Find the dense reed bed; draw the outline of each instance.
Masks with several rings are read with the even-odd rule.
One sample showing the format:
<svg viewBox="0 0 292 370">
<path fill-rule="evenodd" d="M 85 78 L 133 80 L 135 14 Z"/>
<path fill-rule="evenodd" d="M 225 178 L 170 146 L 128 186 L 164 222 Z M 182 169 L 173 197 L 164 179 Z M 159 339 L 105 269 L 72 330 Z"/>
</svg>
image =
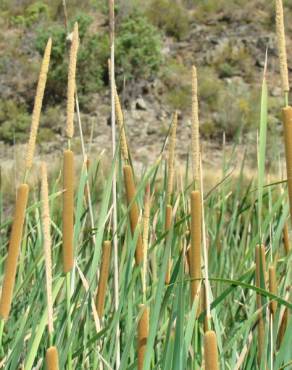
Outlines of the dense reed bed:
<svg viewBox="0 0 292 370">
<path fill-rule="evenodd" d="M 36 96 L 24 178 L 18 189 L 14 216 L 1 224 L 2 240 L 0 266 L 2 289 L 0 305 L 1 366 L 6 369 L 118 369 L 122 370 L 179 369 L 286 369 L 292 366 L 291 276 L 290 219 L 292 192 L 292 118 L 288 95 L 289 86 L 282 1 L 276 1 L 276 19 L 284 105 L 283 109 L 284 141 L 286 151 L 287 181 L 268 182 L 266 171 L 266 139 L 267 133 L 269 84 L 266 64 L 263 75 L 260 104 L 258 156 L 258 176 L 246 183 L 244 160 L 237 178 L 227 175 L 234 167 L 234 152 L 229 156 L 225 153 L 222 160 L 222 179 L 209 193 L 204 193 L 204 167 L 205 155 L 200 145 L 199 98 L 200 89 L 196 67 L 189 68 L 192 91 L 189 101 L 192 113 L 190 129 L 175 111 L 170 119 L 166 141 L 161 143 L 161 152 L 156 161 L 138 172 L 128 143 L 126 124 L 114 77 L 114 3 L 109 1 L 111 46 L 109 67 L 111 86 L 111 106 L 113 129 L 113 157 L 109 171 L 104 177 L 100 158 L 91 158 L 88 162 L 84 151 L 81 167 L 76 166 L 72 143 L 83 139 L 81 124 L 78 133 L 74 131 L 75 115 L 81 122 L 75 78 L 78 71 L 78 23 L 73 26 L 69 51 L 66 142 L 63 155 L 62 181 L 50 173 L 46 163 L 41 164 L 41 186 L 30 189 L 33 194 L 28 200 L 30 167 L 39 165 L 34 157 L 36 140 L 49 65 L 49 56 L 54 40 L 49 40 L 44 56 Z M 185 163 L 176 156 L 176 134 L 179 129 L 190 130 L 189 154 Z"/>
</svg>

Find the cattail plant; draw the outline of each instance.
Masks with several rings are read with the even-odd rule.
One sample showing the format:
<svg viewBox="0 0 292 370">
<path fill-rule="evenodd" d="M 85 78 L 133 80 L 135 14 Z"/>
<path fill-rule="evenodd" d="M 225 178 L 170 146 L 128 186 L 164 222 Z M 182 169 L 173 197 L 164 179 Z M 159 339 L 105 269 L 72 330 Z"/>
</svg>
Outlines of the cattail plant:
<svg viewBox="0 0 292 370">
<path fill-rule="evenodd" d="M 73 267 L 74 263 L 73 241 L 74 223 L 74 155 L 71 150 L 67 150 L 64 152 L 63 179 L 63 185 L 64 189 L 63 198 L 63 271 L 65 274 L 71 271 Z"/>
<path fill-rule="evenodd" d="M 142 305 L 141 304 L 140 309 L 144 311 L 143 312 L 138 324 L 138 370 L 143 370 L 144 359 L 146 350 L 148 336 L 149 334 L 149 307 Z"/>
<path fill-rule="evenodd" d="M 47 370 L 59 370 L 58 349 L 54 346 L 52 346 L 47 350 L 46 355 L 46 362 Z"/>
<path fill-rule="evenodd" d="M 216 333 L 214 331 L 210 330 L 211 331 L 207 331 L 204 335 L 204 350 L 205 366 L 205 370 L 219 370 L 218 354 L 217 343 Z"/>
<path fill-rule="evenodd" d="M 76 82 L 76 73 L 77 59 L 79 43 L 78 23 L 77 22 L 74 24 L 74 28 L 72 37 L 72 41 L 70 51 L 69 65 L 68 74 L 67 100 L 67 118 L 66 133 L 68 138 L 71 139 L 74 134 L 74 120 L 75 104 Z"/>
<path fill-rule="evenodd" d="M 198 291 L 198 288 L 200 283 L 199 279 L 201 279 L 201 243 L 202 233 L 201 229 L 202 223 L 201 195 L 199 191 L 193 191 L 191 194 L 191 236 L 190 259 L 190 276 L 192 280 L 191 283 L 191 297 L 193 301 Z"/>
<path fill-rule="evenodd" d="M 112 246 L 110 241 L 105 241 L 103 245 L 102 259 L 100 273 L 98 286 L 96 300 L 97 314 L 98 312 L 99 319 L 101 319 L 103 315 L 106 292 L 109 275 L 109 274 L 111 251 Z"/>
<path fill-rule="evenodd" d="M 52 345 L 53 341 L 53 333 L 54 329 L 53 320 L 53 310 L 52 287 L 52 269 L 51 246 L 51 233 L 50 229 L 51 225 L 49 202 L 48 182 L 47 173 L 47 168 L 45 163 L 42 163 L 41 170 L 42 179 L 41 186 L 42 210 L 43 243 L 44 247 L 46 277 L 47 308 L 48 306 L 48 327 L 50 347 L 47 349 L 46 356 L 47 369 L 52 370 L 59 370 L 58 359 L 58 352 L 57 348 Z"/>
<path fill-rule="evenodd" d="M 197 74 L 197 70 L 194 65 L 192 68 L 192 118 L 191 131 L 192 153 L 192 162 L 193 176 L 195 187 L 199 182 L 199 160 L 200 155 L 199 132 L 199 124 L 198 101 L 198 93 Z"/>
<path fill-rule="evenodd" d="M 123 160 L 126 162 L 129 160 L 128 146 L 126 137 L 125 128 L 124 117 L 119 97 L 118 95 L 116 85 L 115 87 L 115 103 L 116 117 L 120 133 L 120 140 L 121 152 Z"/>
<path fill-rule="evenodd" d="M 175 148 L 176 142 L 176 134 L 178 119 L 178 115 L 175 111 L 173 118 L 171 133 L 169 146 L 168 157 L 168 161 L 167 184 L 166 200 L 165 223 L 165 232 L 168 232 L 170 230 L 172 217 L 172 203 L 171 205 L 173 189 L 174 169 Z M 171 256 L 167 267 L 165 282 L 167 284 L 169 284 L 170 280 L 171 258 Z"/>
<path fill-rule="evenodd" d="M 124 175 L 125 187 L 126 193 L 127 203 L 130 208 L 130 222 L 132 235 L 134 236 L 135 231 L 138 226 L 139 216 L 139 210 L 137 200 L 135 200 L 136 194 L 136 190 L 132 168 L 130 165 L 125 165 L 123 169 Z M 143 242 L 142 237 L 139 231 L 136 248 L 135 255 L 136 265 L 140 265 L 143 260 Z"/>
<path fill-rule="evenodd" d="M 71 276 L 70 274 L 73 268 L 74 262 L 74 248 L 73 244 L 74 224 L 74 154 L 71 148 L 71 140 L 74 135 L 74 120 L 75 104 L 76 82 L 76 70 L 79 41 L 78 24 L 75 22 L 72 37 L 70 52 L 68 75 L 67 102 L 66 135 L 68 139 L 68 149 L 64 151 L 63 158 L 63 231 L 63 271 L 66 275 L 67 305 L 67 337 L 70 338 L 71 326 Z M 68 353 L 68 369 L 72 370 L 72 351 L 70 345 Z"/>
<path fill-rule="evenodd" d="M 270 266 L 269 269 L 269 292 L 275 295 L 277 294 L 277 284 L 276 271 L 275 266 Z M 270 303 L 270 311 L 273 316 L 275 315 L 277 308 L 277 301 L 273 300 Z"/>
<path fill-rule="evenodd" d="M 148 256 L 148 251 L 149 233 L 150 211 L 151 201 L 150 190 L 150 186 L 149 182 L 146 186 L 144 200 L 143 224 L 143 264 L 142 279 L 143 295 L 145 302 L 146 300 L 146 290 L 147 278 Z"/>
<path fill-rule="evenodd" d="M 42 106 L 45 88 L 46 86 L 47 76 L 49 68 L 50 58 L 52 45 L 52 41 L 50 37 L 47 43 L 43 59 L 39 76 L 35 98 L 34 106 L 32 116 L 31 129 L 30 136 L 27 149 L 25 167 L 28 172 L 32 166 L 35 149 L 36 138 L 39 125 L 40 117 Z"/>
<path fill-rule="evenodd" d="M 288 223 L 286 221 L 283 229 L 283 238 L 285 254 L 288 255 L 290 250 L 289 233 L 288 227 Z"/>
<path fill-rule="evenodd" d="M 288 93 L 290 89 L 289 85 L 288 70 L 287 60 L 286 43 L 285 33 L 284 16 L 283 5 L 282 0 L 276 0 L 276 29 L 278 48 L 280 66 L 280 70 L 282 85 L 282 89 L 287 98 L 285 104 L 288 105 Z"/>
<path fill-rule="evenodd" d="M 17 263 L 19 254 L 23 228 L 25 219 L 25 213 L 28 199 L 29 189 L 28 184 L 21 184 L 18 189 L 17 193 L 17 197 L 13 222 L 8 250 L 8 254 L 5 265 L 4 277 L 1 295 L 0 306 L 0 316 L 2 320 L 7 320 L 10 312 L 17 267 Z"/>
<path fill-rule="evenodd" d="M 265 245 L 257 245 L 256 248 L 256 286 L 260 288 L 263 284 L 265 287 L 265 273 L 266 269 L 265 252 Z M 263 315 L 261 308 L 262 308 L 262 299 L 260 294 L 256 295 L 257 306 L 260 311 L 258 317 L 258 361 L 260 365 L 263 355 L 264 344 L 265 340 L 265 329 Z"/>
<path fill-rule="evenodd" d="M 287 107 L 283 108 L 283 115 L 284 133 L 285 149 L 286 161 L 287 179 L 288 187 L 288 191 L 290 210 L 290 215 L 292 215 L 292 107 L 288 106 L 290 107 Z"/>
</svg>

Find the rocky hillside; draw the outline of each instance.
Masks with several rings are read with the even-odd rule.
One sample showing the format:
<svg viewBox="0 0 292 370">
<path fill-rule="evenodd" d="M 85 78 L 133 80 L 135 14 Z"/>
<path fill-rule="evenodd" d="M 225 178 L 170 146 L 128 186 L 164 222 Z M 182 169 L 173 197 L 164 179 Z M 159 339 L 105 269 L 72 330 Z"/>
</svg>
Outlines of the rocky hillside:
<svg viewBox="0 0 292 370">
<path fill-rule="evenodd" d="M 119 91 L 123 101 L 130 146 L 136 160 L 142 163 L 155 160 L 162 147 L 174 110 L 179 111 L 178 150 L 181 156 L 187 156 L 190 131 L 190 80 L 192 63 L 198 67 L 199 80 L 201 133 L 214 150 L 222 141 L 223 131 L 230 143 L 237 137 L 241 143 L 250 143 L 251 156 L 255 153 L 256 130 L 258 123 L 260 89 L 266 50 L 268 50 L 268 75 L 270 99 L 269 137 L 281 132 L 279 107 L 282 102 L 274 25 L 274 11 L 272 2 L 260 1 L 219 1 L 198 1 L 195 6 L 189 1 L 151 0 L 148 5 L 131 6 L 132 1 L 121 1 L 117 11 L 117 26 L 118 48 L 117 67 Z M 63 24 L 62 8 L 55 2 L 12 1 L 2 5 L 0 16 L 0 119 L 1 156 L 7 158 L 10 144 L 23 142 L 27 139 L 34 94 L 41 56 L 43 38 L 50 35 L 57 40 L 56 53 L 66 52 L 66 44 L 62 35 L 66 35 Z M 69 17 L 78 17 L 81 10 L 84 23 L 84 48 L 80 57 L 78 88 L 79 92 L 82 124 L 87 144 L 94 151 L 108 149 L 110 145 L 109 106 L 109 92 L 106 73 L 106 61 L 108 54 L 106 10 L 102 1 L 95 1 L 81 9 L 69 6 Z M 46 96 L 39 140 L 41 153 L 47 154 L 61 150 L 64 139 L 63 132 L 65 119 L 64 108 L 65 96 L 63 92 L 67 58 L 62 55 L 55 59 L 49 89 Z M 271 158 L 279 149 L 279 145 L 269 138 L 269 151 Z M 292 24 L 287 21 L 288 50 L 291 50 Z M 292 13 L 292 6 L 287 2 L 286 15 L 288 20 Z M 143 33 L 136 40 L 134 36 L 135 31 Z M 76 149 L 79 149 L 79 140 L 75 140 Z M 147 30 L 146 37 L 142 30 L 147 26 Z M 59 64 L 65 70 L 58 71 Z"/>
</svg>

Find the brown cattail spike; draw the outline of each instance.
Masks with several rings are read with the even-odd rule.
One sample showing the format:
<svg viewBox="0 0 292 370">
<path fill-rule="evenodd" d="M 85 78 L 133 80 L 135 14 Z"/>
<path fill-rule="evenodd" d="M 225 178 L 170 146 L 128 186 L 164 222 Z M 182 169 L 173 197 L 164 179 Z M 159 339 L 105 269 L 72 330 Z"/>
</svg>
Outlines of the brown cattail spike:
<svg viewBox="0 0 292 370">
<path fill-rule="evenodd" d="M 206 332 L 204 336 L 205 364 L 205 370 L 219 370 L 218 356 L 217 341 L 216 335 L 215 332 L 210 330 Z"/>
<path fill-rule="evenodd" d="M 277 346 L 279 349 L 281 345 L 286 331 L 288 322 L 289 314 L 288 308 L 286 307 L 284 311 L 280 326 L 279 328 L 277 342 Z"/>
<path fill-rule="evenodd" d="M 8 254 L 5 265 L 4 278 L 1 297 L 0 306 L 0 317 L 5 320 L 8 318 L 11 306 L 17 266 L 17 262 L 19 254 L 22 235 L 25 217 L 25 212 L 27 204 L 29 189 L 28 184 L 21 184 L 18 190 L 15 211 L 13 223 L 11 232 L 9 245 Z"/>
<path fill-rule="evenodd" d="M 277 295 L 277 284 L 276 271 L 275 266 L 270 266 L 269 269 L 269 290 L 271 294 Z M 277 308 L 277 301 L 273 300 L 270 303 L 270 310 L 273 315 L 275 315 Z"/>
<path fill-rule="evenodd" d="M 64 152 L 63 175 L 63 185 L 64 189 L 63 198 L 63 268 L 64 274 L 72 270 L 74 262 L 73 244 L 74 222 L 74 155 L 71 150 L 67 150 Z"/>
<path fill-rule="evenodd" d="M 59 370 L 58 353 L 58 351 L 56 347 L 52 346 L 53 347 L 48 348 L 46 352 L 46 362 L 47 370 Z"/>
<path fill-rule="evenodd" d="M 138 370 L 143 370 L 144 358 L 146 350 L 147 341 L 149 332 L 149 307 L 147 307 L 143 305 L 140 306 L 143 310 L 143 312 L 138 324 Z"/>
<path fill-rule="evenodd" d="M 124 169 L 124 177 L 126 194 L 128 206 L 130 206 L 130 219 L 131 231 L 133 236 L 138 225 L 139 215 L 139 209 L 136 200 L 134 201 L 136 195 L 136 191 L 133 174 L 131 166 L 125 164 Z M 139 233 L 137 242 L 135 256 L 137 266 L 143 261 L 143 243 L 141 234 Z"/>
<path fill-rule="evenodd" d="M 201 281 L 197 280 L 201 278 L 201 253 L 202 221 L 202 217 L 201 196 L 199 191 L 193 191 L 191 194 L 191 238 L 190 261 L 190 265 L 191 279 L 193 279 L 191 283 L 191 297 L 193 301 L 197 293 L 200 282 Z"/>
<path fill-rule="evenodd" d="M 276 29 L 277 37 L 278 49 L 280 64 L 280 69 L 282 84 L 282 88 L 284 92 L 289 92 L 289 87 L 288 68 L 287 61 L 286 42 L 285 35 L 284 16 L 283 5 L 282 0 L 276 0 Z"/>
<path fill-rule="evenodd" d="M 292 108 L 290 107 L 285 107 L 287 108 L 283 108 L 283 113 L 284 135 L 285 146 L 286 162 L 287 178 L 288 186 L 288 190 L 290 209 L 290 214 L 292 218 Z"/>
<path fill-rule="evenodd" d="M 257 245 L 256 248 L 256 285 L 257 287 L 261 287 L 261 282 L 264 286 L 266 282 L 261 279 L 265 280 L 265 269 L 266 271 L 265 265 L 266 267 L 265 260 L 265 249 L 264 245 Z M 262 359 L 264 347 L 265 337 L 265 329 L 263 315 L 262 311 L 259 312 L 258 323 L 258 361 L 260 365 Z M 258 309 L 262 309 L 262 300 L 261 295 L 257 294 L 256 298 Z"/>
<path fill-rule="evenodd" d="M 97 293 L 96 302 L 97 312 L 100 319 L 101 319 L 103 315 L 106 292 L 109 274 L 110 261 L 111 251 L 111 242 L 109 241 L 105 241 L 103 247 L 102 260 L 101 264 L 100 275 Z"/>
<path fill-rule="evenodd" d="M 48 71 L 49 67 L 52 43 L 51 37 L 48 41 L 44 54 L 43 60 L 39 77 L 35 98 L 34 106 L 32 115 L 32 119 L 30 136 L 27 148 L 26 161 L 25 166 L 28 171 L 32 166 L 35 149 L 35 146 L 40 117 L 42 106 L 43 99 L 47 78 Z"/>
<path fill-rule="evenodd" d="M 166 233 L 167 232 L 169 231 L 171 227 L 172 215 L 172 207 L 171 205 L 167 205 L 166 210 L 165 228 Z M 171 257 L 170 260 L 168 262 L 167 270 L 166 272 L 165 283 L 168 284 L 170 283 L 170 277 L 171 261 Z"/>
<path fill-rule="evenodd" d="M 51 235 L 50 231 L 51 223 L 49 205 L 48 181 L 47 176 L 47 168 L 45 163 L 42 163 L 41 170 L 42 179 L 41 186 L 42 210 L 42 223 L 44 239 L 43 243 L 44 245 L 45 262 L 46 278 L 47 306 L 48 304 L 48 325 L 49 333 L 52 334 L 53 332 L 53 310 L 52 287 L 52 271 L 51 248 Z"/>
<path fill-rule="evenodd" d="M 288 224 L 286 221 L 284 226 L 283 233 L 283 237 L 285 253 L 287 255 L 289 254 L 290 248 L 289 235 Z"/>
<path fill-rule="evenodd" d="M 70 54 L 69 66 L 68 73 L 68 77 L 67 100 L 67 117 L 66 134 L 69 139 L 73 138 L 74 132 L 74 113 L 75 103 L 76 81 L 76 74 L 77 58 L 79 43 L 78 23 L 76 22 L 74 25 Z"/>
</svg>

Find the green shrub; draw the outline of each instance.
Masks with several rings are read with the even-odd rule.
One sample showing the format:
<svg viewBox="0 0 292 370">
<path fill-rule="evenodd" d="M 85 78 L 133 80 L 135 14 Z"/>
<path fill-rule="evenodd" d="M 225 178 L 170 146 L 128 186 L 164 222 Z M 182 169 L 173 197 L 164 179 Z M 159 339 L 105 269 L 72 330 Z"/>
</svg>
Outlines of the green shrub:
<svg viewBox="0 0 292 370">
<path fill-rule="evenodd" d="M 118 83 L 122 81 L 124 77 L 129 81 L 141 78 L 150 78 L 158 69 L 161 62 L 161 46 L 160 37 L 156 29 L 143 16 L 137 15 L 128 18 L 123 21 L 117 31 L 116 44 L 116 57 L 117 67 L 116 74 Z M 104 84 L 108 82 L 108 68 L 107 61 L 109 57 L 110 50 L 109 45 L 109 38 L 107 33 L 93 33 L 90 28 L 94 19 L 84 14 L 79 14 L 72 23 L 78 20 L 81 40 L 78 56 L 77 86 L 81 102 L 86 100 L 83 96 L 100 90 Z M 66 33 L 63 27 L 55 24 L 54 26 L 47 28 L 42 27 L 38 29 L 36 40 L 36 48 L 40 55 L 42 55 L 47 41 L 51 35 L 53 43 L 49 76 L 46 90 L 48 95 L 57 101 L 62 99 L 66 96 L 67 82 L 68 57 L 66 57 L 68 46 L 66 39 Z"/>
<path fill-rule="evenodd" d="M 16 15 L 11 17 L 11 23 L 14 25 L 26 27 L 30 27 L 38 21 L 49 18 L 49 6 L 41 1 L 36 1 L 38 2 L 33 3 L 30 5 L 25 9 L 23 14 Z"/>
<path fill-rule="evenodd" d="M 117 72 L 121 77 L 124 77 L 128 80 L 147 79 L 153 76 L 158 71 L 162 61 L 161 48 L 161 41 L 160 36 L 156 28 L 151 25 L 144 16 L 133 14 L 122 22 L 118 30 L 116 42 L 116 50 Z"/>
<path fill-rule="evenodd" d="M 89 27 L 94 19 L 84 14 L 80 14 L 73 20 L 79 23 L 79 32 L 81 42 L 78 57 L 78 64 L 77 83 L 79 94 L 84 94 L 99 90 L 103 86 L 102 76 L 101 53 L 100 55 L 101 43 L 104 42 L 100 35 L 91 35 L 89 32 Z M 55 25 L 48 28 L 39 28 L 37 33 L 36 42 L 36 48 L 40 55 L 42 55 L 48 38 L 52 36 L 53 42 L 49 75 L 46 92 L 55 100 L 63 99 L 66 95 L 67 84 L 68 62 L 67 52 L 70 45 L 68 43 L 66 39 L 66 32 L 63 26 Z"/>
<path fill-rule="evenodd" d="M 188 11 L 181 5 L 177 4 L 174 0 L 151 0 L 151 1 L 146 12 L 147 15 L 152 24 L 161 29 L 169 36 L 173 36 L 180 41 L 188 32 L 189 28 Z"/>
<path fill-rule="evenodd" d="M 184 111 L 190 111 L 191 91 L 191 81 L 190 77 L 191 73 L 191 70 L 182 64 L 177 62 L 176 60 L 170 59 L 166 63 L 161 72 L 161 78 L 166 87 L 167 90 L 165 94 L 166 99 L 166 103 L 174 110 L 178 109 Z"/>
<path fill-rule="evenodd" d="M 23 142 L 27 139 L 30 125 L 31 121 L 30 117 L 26 110 L 26 107 L 11 100 L 0 100 L 0 139 L 12 145 L 15 139 L 16 142 Z"/>
</svg>

